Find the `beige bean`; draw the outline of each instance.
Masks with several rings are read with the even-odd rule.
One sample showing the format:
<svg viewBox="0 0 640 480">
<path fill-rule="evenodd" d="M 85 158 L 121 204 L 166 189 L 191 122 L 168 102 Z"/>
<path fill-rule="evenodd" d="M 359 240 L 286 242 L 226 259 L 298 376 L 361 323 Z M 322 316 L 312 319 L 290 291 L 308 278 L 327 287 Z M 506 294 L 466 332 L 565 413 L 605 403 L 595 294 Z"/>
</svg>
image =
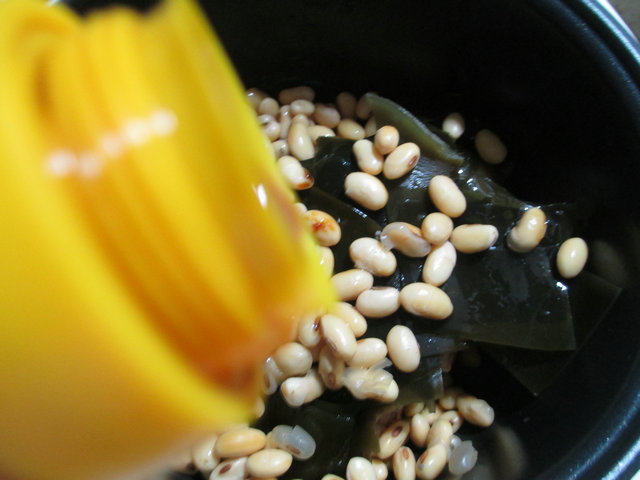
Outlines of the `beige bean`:
<svg viewBox="0 0 640 480">
<path fill-rule="evenodd" d="M 302 166 L 300 162 L 294 157 L 286 155 L 279 158 L 277 163 L 281 173 L 290 187 L 296 190 L 304 190 L 312 187 L 314 183 L 314 179 L 308 170 Z"/>
<path fill-rule="evenodd" d="M 315 95 L 315 91 L 311 88 L 307 86 L 298 86 L 295 87 L 284 89 L 279 93 L 278 98 L 281 104 L 289 104 L 298 99 L 304 99 L 313 102 Z"/>
<path fill-rule="evenodd" d="M 356 309 L 364 316 L 370 318 L 382 318 L 390 315 L 396 312 L 399 307 L 399 291 L 392 287 L 374 287 L 363 292 L 357 297 L 356 304 Z"/>
<path fill-rule="evenodd" d="M 261 431 L 254 428 L 245 428 L 230 431 L 220 435 L 215 445 L 215 455 L 222 458 L 227 458 L 244 457 L 262 449 L 265 445 L 266 441 L 266 435 Z"/>
<path fill-rule="evenodd" d="M 405 222 L 392 222 L 385 226 L 381 232 L 380 236 L 380 240 L 383 246 L 389 250 L 395 248 L 405 255 L 410 257 L 417 258 L 423 257 L 429 253 L 431 249 L 430 243 L 423 238 L 420 228 Z"/>
<path fill-rule="evenodd" d="M 324 345 L 320 352 L 318 362 L 318 371 L 326 387 L 332 390 L 340 389 L 344 384 L 344 374 L 346 366 L 345 361 L 335 353 L 329 345 Z"/>
<path fill-rule="evenodd" d="M 453 231 L 450 240 L 455 249 L 463 253 L 477 253 L 491 248 L 497 240 L 499 235 L 497 229 L 493 225 L 475 224 L 467 224 L 456 227 Z"/>
<path fill-rule="evenodd" d="M 307 100 L 303 99 L 298 99 L 291 102 L 290 106 L 291 112 L 294 116 L 300 114 L 307 116 L 311 116 L 315 110 L 315 104 Z"/>
<path fill-rule="evenodd" d="M 209 478 L 209 480 L 244 480 L 247 475 L 247 456 L 239 458 L 223 461 L 214 469 Z"/>
<path fill-rule="evenodd" d="M 336 220 L 329 213 L 319 210 L 308 210 L 305 215 L 308 223 L 309 224 L 316 239 L 321 246 L 328 247 L 336 245 L 340 241 L 341 235 L 341 230 Z"/>
<path fill-rule="evenodd" d="M 354 118 L 357 101 L 354 95 L 348 92 L 342 92 L 337 95 L 336 100 L 336 104 L 341 114 L 342 118 Z"/>
<path fill-rule="evenodd" d="M 353 269 L 335 274 L 332 278 L 332 282 L 339 298 L 344 301 L 349 301 L 354 300 L 364 291 L 370 289 L 373 285 L 373 276 L 367 271 L 359 269 Z"/>
<path fill-rule="evenodd" d="M 483 427 L 488 427 L 493 423 L 495 416 L 493 408 L 485 401 L 469 395 L 462 395 L 457 398 L 456 403 L 459 412 L 465 420 L 475 425 Z"/>
<path fill-rule="evenodd" d="M 545 235 L 547 227 L 546 222 L 546 215 L 540 208 L 535 207 L 526 210 L 513 229 L 509 233 L 507 237 L 507 245 L 512 250 L 521 253 L 525 253 L 531 251 L 538 245 Z"/>
<path fill-rule="evenodd" d="M 321 480 L 344 480 L 343 478 L 333 474 L 327 474 L 323 476 Z"/>
<path fill-rule="evenodd" d="M 294 117 L 294 120 L 290 126 L 287 138 L 288 143 L 291 154 L 299 160 L 305 160 L 313 157 L 315 153 L 314 147 L 306 126 L 301 122 L 296 122 Z"/>
<path fill-rule="evenodd" d="M 419 413 L 411 416 L 410 431 L 410 438 L 413 443 L 418 447 L 422 447 L 426 446 L 427 438 L 430 429 L 430 425 L 425 415 Z"/>
<path fill-rule="evenodd" d="M 349 247 L 349 254 L 356 268 L 360 268 L 369 272 L 376 276 L 381 276 L 385 277 L 391 275 L 396 271 L 397 263 L 395 256 L 389 251 L 377 240 L 373 238 L 364 237 L 354 240 Z"/>
<path fill-rule="evenodd" d="M 300 343 L 308 348 L 312 348 L 319 344 L 321 340 L 320 325 L 320 319 L 314 314 L 310 314 L 300 319 L 298 323 L 298 340 Z"/>
<path fill-rule="evenodd" d="M 276 158 L 280 158 L 289 154 L 289 149 L 287 141 L 285 140 L 280 139 L 273 142 L 272 143 L 272 147 L 274 154 Z"/>
<path fill-rule="evenodd" d="M 369 398 L 385 402 L 393 402 L 397 398 L 399 391 L 397 383 L 394 380 L 392 374 L 383 369 L 373 368 L 347 367 L 344 372 L 343 381 L 345 386 L 355 398 L 361 400 Z"/>
<path fill-rule="evenodd" d="M 347 323 L 356 337 L 357 338 L 363 335 L 367 329 L 367 323 L 364 317 L 351 304 L 344 302 L 335 302 L 329 312 L 337 316 Z"/>
<path fill-rule="evenodd" d="M 264 478 L 277 477 L 284 474 L 291 466 L 293 458 L 290 453 L 279 449 L 264 449 L 249 456 L 247 463 L 247 470 L 249 474 L 257 478 Z"/>
<path fill-rule="evenodd" d="M 312 368 L 305 377 L 290 377 L 283 382 L 280 389 L 283 397 L 287 404 L 293 407 L 298 407 L 314 400 L 321 396 L 324 391 L 324 383 L 316 370 Z"/>
<path fill-rule="evenodd" d="M 434 480 L 443 470 L 447 462 L 447 451 L 444 445 L 438 443 L 426 449 L 424 453 L 417 459 L 416 468 L 417 477 L 423 480 Z"/>
<path fill-rule="evenodd" d="M 423 282 L 436 286 L 440 286 L 448 280 L 452 273 L 456 264 L 457 256 L 455 248 L 451 243 L 447 241 L 430 252 L 425 262 L 422 273 Z"/>
<path fill-rule="evenodd" d="M 365 134 L 364 127 L 350 118 L 343 118 L 338 125 L 337 130 L 338 136 L 349 139 L 356 140 L 360 140 L 364 138 Z"/>
<path fill-rule="evenodd" d="M 387 347 L 384 341 L 377 338 L 367 338 L 357 341 L 355 353 L 351 359 L 348 362 L 350 366 L 369 368 L 374 366 L 387 356 Z"/>
<path fill-rule="evenodd" d="M 561 276 L 568 279 L 576 277 L 583 269 L 586 263 L 588 256 L 588 247 L 586 243 L 582 238 L 574 237 L 563 242 L 558 251 L 556 259 L 556 265 Z"/>
<path fill-rule="evenodd" d="M 462 425 L 463 421 L 463 418 L 460 413 L 454 410 L 449 410 L 449 411 L 442 413 L 440 417 L 439 421 L 442 420 L 447 421 L 451 424 L 453 433 L 457 432 Z"/>
<path fill-rule="evenodd" d="M 260 103 L 258 110 L 258 114 L 268 114 L 274 117 L 279 114 L 280 106 L 275 99 L 270 97 L 265 97 Z"/>
<path fill-rule="evenodd" d="M 377 456 L 382 460 L 392 457 L 399 448 L 404 445 L 408 437 L 410 430 L 410 425 L 408 421 L 404 420 L 399 420 L 385 429 L 380 436 L 378 442 L 378 451 Z"/>
<path fill-rule="evenodd" d="M 415 457 L 411 449 L 405 446 L 401 446 L 394 454 L 392 463 L 394 475 L 396 480 L 415 480 L 416 474 L 416 462 Z"/>
<path fill-rule="evenodd" d="M 464 117 L 459 113 L 455 112 L 450 114 L 443 120 L 442 129 L 446 133 L 455 140 L 462 136 L 465 130 L 465 122 Z"/>
<path fill-rule="evenodd" d="M 353 145 L 353 151 L 358 167 L 364 172 L 373 175 L 378 175 L 382 171 L 384 160 L 383 156 L 375 149 L 373 143 L 369 140 L 363 139 L 356 141 Z"/>
<path fill-rule="evenodd" d="M 368 100 L 365 95 L 362 95 L 358 101 L 355 108 L 355 113 L 356 117 L 362 120 L 366 120 L 370 117 L 372 113 L 370 105 Z"/>
<path fill-rule="evenodd" d="M 323 268 L 329 275 L 333 275 L 334 265 L 334 256 L 332 251 L 327 247 L 319 246 L 320 257 L 320 263 Z"/>
<path fill-rule="evenodd" d="M 354 457 L 349 460 L 346 469 L 346 480 L 376 480 L 376 473 L 370 461 L 362 457 Z"/>
<path fill-rule="evenodd" d="M 277 384 L 281 383 L 286 377 L 286 375 L 278 366 L 272 356 L 271 356 L 266 359 L 264 364 L 264 368 L 265 372 L 272 376 Z"/>
<path fill-rule="evenodd" d="M 195 444 L 191 450 L 191 460 L 195 467 L 206 475 L 210 474 L 220 462 L 219 458 L 215 452 L 215 447 L 217 440 L 217 435 L 213 435 Z"/>
<path fill-rule="evenodd" d="M 386 157 L 383 168 L 383 173 L 386 178 L 391 179 L 397 179 L 409 173 L 418 163 L 420 156 L 420 148 L 414 143 L 404 143 L 396 148 Z"/>
<path fill-rule="evenodd" d="M 331 314 L 326 314 L 321 317 L 321 332 L 327 343 L 339 357 L 347 361 L 351 359 L 355 353 L 357 344 L 352 329 L 341 318 Z"/>
<path fill-rule="evenodd" d="M 501 163 L 506 159 L 507 153 L 507 148 L 498 136 L 488 129 L 483 129 L 476 133 L 474 141 L 476 149 L 480 157 L 486 162 L 492 164 L 497 164 Z"/>
<path fill-rule="evenodd" d="M 397 148 L 399 143 L 399 133 L 395 126 L 387 125 L 381 127 L 375 132 L 374 143 L 377 150 L 383 155 L 389 154 Z"/>
<path fill-rule="evenodd" d="M 277 348 L 272 357 L 282 372 L 288 377 L 305 375 L 311 368 L 313 361 L 311 353 L 308 348 L 296 342 L 290 342 L 284 344 Z"/>
<path fill-rule="evenodd" d="M 316 125 L 314 126 L 308 127 L 308 132 L 311 139 L 315 146 L 319 137 L 331 137 L 335 136 L 334 131 L 327 127 L 320 125 Z"/>
<path fill-rule="evenodd" d="M 386 342 L 390 357 L 396 367 L 403 372 L 411 372 L 417 369 L 420 362 L 420 349 L 412 330 L 405 326 L 401 325 L 396 325 L 389 330 L 387 337 Z"/>
<path fill-rule="evenodd" d="M 453 230 L 453 222 L 449 216 L 439 212 L 433 212 L 426 216 L 422 223 L 421 229 L 423 237 L 430 243 L 433 245 L 440 245 L 448 240 Z"/>
<path fill-rule="evenodd" d="M 246 97 L 253 109 L 257 112 L 259 107 L 262 100 L 267 97 L 267 94 L 261 90 L 256 88 L 251 88 L 246 91 Z"/>
<path fill-rule="evenodd" d="M 436 175 L 429 181 L 428 191 L 430 198 L 438 210 L 452 218 L 456 218 L 462 215 L 466 209 L 466 200 L 463 194 L 452 179 L 444 175 Z"/>
<path fill-rule="evenodd" d="M 400 293 L 400 303 L 402 307 L 410 313 L 420 316 L 436 320 L 441 320 L 450 316 L 453 310 L 453 306 L 450 299 L 446 293 L 437 287 L 425 283 L 417 282 L 405 286 Z"/>
<path fill-rule="evenodd" d="M 414 402 L 408 404 L 403 407 L 403 415 L 410 418 L 417 414 L 422 412 L 424 410 L 425 406 L 424 402 Z"/>
<path fill-rule="evenodd" d="M 433 412 L 428 409 L 425 409 L 422 413 L 425 418 L 429 424 L 429 425 L 433 425 L 438 419 L 441 415 L 443 412 L 439 405 L 436 405 Z"/>
<path fill-rule="evenodd" d="M 341 118 L 340 114 L 336 108 L 332 105 L 320 104 L 316 104 L 313 116 L 314 120 L 320 125 L 333 129 L 337 127 L 340 122 Z"/>
<path fill-rule="evenodd" d="M 374 211 L 382 209 L 387 203 L 389 195 L 387 190 L 383 183 L 376 177 L 367 173 L 361 172 L 352 172 L 345 178 L 345 194 L 354 201 L 366 208 Z"/>
<path fill-rule="evenodd" d="M 448 387 L 444 389 L 443 395 L 438 401 L 438 405 L 444 410 L 452 410 L 456 408 L 456 398 L 464 393 L 460 388 L 454 387 Z"/>
<path fill-rule="evenodd" d="M 372 459 L 371 462 L 376 474 L 376 480 L 386 480 L 388 476 L 388 469 L 385 463 L 378 459 Z"/>
<path fill-rule="evenodd" d="M 272 121 L 262 126 L 262 130 L 268 139 L 272 142 L 278 139 L 280 134 L 280 127 L 279 123 L 275 121 Z"/>
<path fill-rule="evenodd" d="M 365 126 L 365 137 L 369 137 L 374 136 L 377 130 L 377 125 L 374 117 L 370 117 L 366 123 Z"/>
<path fill-rule="evenodd" d="M 285 105 L 281 107 L 278 116 L 278 120 L 280 124 L 281 129 L 280 134 L 280 139 L 287 139 L 289 130 L 292 122 L 293 116 L 291 113 L 290 107 L 289 105 Z"/>
</svg>

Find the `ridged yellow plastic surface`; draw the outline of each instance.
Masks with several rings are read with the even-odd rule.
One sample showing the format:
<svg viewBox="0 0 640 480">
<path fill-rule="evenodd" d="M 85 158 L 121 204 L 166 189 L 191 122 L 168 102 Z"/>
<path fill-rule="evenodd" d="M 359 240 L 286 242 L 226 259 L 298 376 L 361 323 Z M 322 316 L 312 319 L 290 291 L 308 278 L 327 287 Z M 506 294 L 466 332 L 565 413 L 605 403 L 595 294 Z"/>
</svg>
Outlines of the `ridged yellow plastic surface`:
<svg viewBox="0 0 640 480">
<path fill-rule="evenodd" d="M 0 348 L 0 472 L 13 478 L 46 479 L 126 478 L 126 473 L 162 460 L 197 436 L 228 422 L 247 421 L 257 386 L 256 365 L 270 350 L 290 336 L 294 317 L 332 301 L 333 291 L 319 264 L 315 243 L 292 207 L 293 194 L 285 188 L 232 67 L 203 15 L 190 0 L 168 0 L 145 16 L 126 9 L 110 9 L 81 19 L 67 9 L 35 0 L 7 0 L 0 2 Z"/>
</svg>

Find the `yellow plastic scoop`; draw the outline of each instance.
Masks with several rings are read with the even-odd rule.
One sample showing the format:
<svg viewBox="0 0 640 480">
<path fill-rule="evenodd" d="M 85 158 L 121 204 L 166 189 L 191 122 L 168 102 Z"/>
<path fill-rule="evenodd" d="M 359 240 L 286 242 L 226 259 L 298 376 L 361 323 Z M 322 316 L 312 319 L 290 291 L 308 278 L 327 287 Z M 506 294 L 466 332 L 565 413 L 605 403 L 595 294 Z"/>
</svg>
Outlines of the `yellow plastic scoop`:
<svg viewBox="0 0 640 480">
<path fill-rule="evenodd" d="M 81 20 L 66 9 L 35 0 L 0 1 L 0 389 L 0 471 L 16 478 L 49 479 L 124 478 L 125 473 L 152 464 L 204 432 L 230 422 L 246 421 L 257 389 L 257 366 L 268 352 L 289 338 L 295 317 L 330 303 L 334 296 L 317 257 L 316 246 L 292 207 L 293 194 L 286 189 L 230 64 L 204 17 L 190 0 L 168 0 L 145 17 L 126 9 L 112 9 Z"/>
</svg>

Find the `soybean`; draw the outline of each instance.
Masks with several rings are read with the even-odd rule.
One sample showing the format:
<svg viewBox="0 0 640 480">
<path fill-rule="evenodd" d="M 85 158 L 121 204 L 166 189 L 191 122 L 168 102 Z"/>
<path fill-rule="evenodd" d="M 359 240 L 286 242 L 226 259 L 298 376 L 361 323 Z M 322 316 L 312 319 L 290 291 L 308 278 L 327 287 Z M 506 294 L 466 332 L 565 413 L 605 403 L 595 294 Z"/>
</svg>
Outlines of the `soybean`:
<svg viewBox="0 0 640 480">
<path fill-rule="evenodd" d="M 340 122 L 341 118 L 340 114 L 336 108 L 331 105 L 317 104 L 314 112 L 313 117 L 317 124 L 333 129 L 337 127 Z"/>
<path fill-rule="evenodd" d="M 389 250 L 394 248 L 398 250 L 409 257 L 418 258 L 423 257 L 429 253 L 431 249 L 429 242 L 423 237 L 420 228 L 405 222 L 392 222 L 385 226 L 381 232 L 380 236 L 380 240 L 384 247 Z"/>
<path fill-rule="evenodd" d="M 372 112 L 368 100 L 364 94 L 358 101 L 355 108 L 355 114 L 359 119 L 364 120 L 368 119 L 371 115 Z"/>
<path fill-rule="evenodd" d="M 343 118 L 354 118 L 357 101 L 354 95 L 348 92 L 342 92 L 337 95 L 336 99 L 336 103 L 339 110 Z"/>
<path fill-rule="evenodd" d="M 348 462 L 346 470 L 346 480 L 376 480 L 376 473 L 370 461 L 362 457 L 353 457 Z"/>
<path fill-rule="evenodd" d="M 316 239 L 321 246 L 328 247 L 336 245 L 340 241 L 341 235 L 341 230 L 336 220 L 329 213 L 319 210 L 308 210 L 305 215 L 308 222 Z"/>
<path fill-rule="evenodd" d="M 345 178 L 345 194 L 350 198 L 367 209 L 375 211 L 383 208 L 387 203 L 389 196 L 387 189 L 379 179 L 372 175 L 362 172 L 352 172 Z"/>
<path fill-rule="evenodd" d="M 433 212 L 426 216 L 422 223 L 421 229 L 423 237 L 430 243 L 433 245 L 440 245 L 448 240 L 453 230 L 453 222 L 449 216 L 439 212 Z"/>
<path fill-rule="evenodd" d="M 314 145 L 317 143 L 318 138 L 323 137 L 332 137 L 336 135 L 330 128 L 320 125 L 315 125 L 307 128 L 308 133 Z"/>
<path fill-rule="evenodd" d="M 384 161 L 383 155 L 379 153 L 370 140 L 363 139 L 355 142 L 352 148 L 358 167 L 364 172 L 373 175 L 377 175 L 382 172 Z"/>
<path fill-rule="evenodd" d="M 345 361 L 337 355 L 329 345 L 325 345 L 320 352 L 318 362 L 318 372 L 327 388 L 334 390 L 340 389 L 344 384 L 344 374 L 346 366 Z"/>
<path fill-rule="evenodd" d="M 401 325 L 396 325 L 389 330 L 387 337 L 386 342 L 390 357 L 396 367 L 403 372 L 411 372 L 417 369 L 420 362 L 420 349 L 414 334 L 408 327 Z"/>
<path fill-rule="evenodd" d="M 419 413 L 411 416 L 410 431 L 410 436 L 411 440 L 416 446 L 421 447 L 426 446 L 427 438 L 430 429 L 430 425 L 425 415 Z"/>
<path fill-rule="evenodd" d="M 412 450 L 404 446 L 398 449 L 393 456 L 393 460 L 392 462 L 394 475 L 396 480 L 415 480 L 416 472 L 416 461 Z"/>
<path fill-rule="evenodd" d="M 434 480 L 443 470 L 447 462 L 447 452 L 445 446 L 439 443 L 438 443 L 426 449 L 426 450 L 418 459 L 416 465 L 416 471 L 417 477 L 423 480 Z"/>
<path fill-rule="evenodd" d="M 463 194 L 452 179 L 444 175 L 436 175 L 429 181 L 428 192 L 431 200 L 438 209 L 443 213 L 452 218 L 456 218 L 462 215 L 466 209 L 466 200 Z"/>
<path fill-rule="evenodd" d="M 246 97 L 249 102 L 255 111 L 257 112 L 260 104 L 263 99 L 267 97 L 267 94 L 261 90 L 256 88 L 251 88 L 246 91 Z"/>
<path fill-rule="evenodd" d="M 382 461 L 378 459 L 372 459 L 371 462 L 376 474 L 376 480 L 385 480 L 388 476 L 388 469 L 385 463 Z"/>
<path fill-rule="evenodd" d="M 311 353 L 308 349 L 299 343 L 295 342 L 290 342 L 280 346 L 272 356 L 277 365 L 284 374 L 288 377 L 305 375 L 311 368 L 313 361 Z"/>
<path fill-rule="evenodd" d="M 506 159 L 507 153 L 507 148 L 498 136 L 488 129 L 483 129 L 477 133 L 474 140 L 476 149 L 480 157 L 486 162 L 492 164 L 497 164 L 501 163 Z"/>
<path fill-rule="evenodd" d="M 287 138 L 290 152 L 299 160 L 306 160 L 311 158 L 315 155 L 315 150 L 307 129 L 307 126 L 300 122 L 295 120 L 295 118 L 290 127 Z"/>
<path fill-rule="evenodd" d="M 247 457 L 243 457 L 221 462 L 214 470 L 208 480 L 243 480 L 246 478 L 247 470 Z"/>
<path fill-rule="evenodd" d="M 349 247 L 349 254 L 356 267 L 367 271 L 376 276 L 381 276 L 385 277 L 391 275 L 396 271 L 397 263 L 395 256 L 389 251 L 384 248 L 381 242 L 372 238 L 365 237 L 354 240 Z"/>
<path fill-rule="evenodd" d="M 488 249 L 494 245 L 498 238 L 498 231 L 495 226 L 491 225 L 477 224 L 465 224 L 457 227 L 453 230 L 450 241 L 457 250 L 463 253 L 477 253 Z"/>
<path fill-rule="evenodd" d="M 349 301 L 354 300 L 364 291 L 370 289 L 373 285 L 373 276 L 370 272 L 360 269 L 353 269 L 335 274 L 332 278 L 333 285 L 340 299 L 344 301 Z"/>
<path fill-rule="evenodd" d="M 279 113 L 280 106 L 275 99 L 270 97 L 265 97 L 260 103 L 258 109 L 258 114 L 268 114 L 274 117 Z"/>
<path fill-rule="evenodd" d="M 383 173 L 386 178 L 391 180 L 400 178 L 410 172 L 418 163 L 420 156 L 420 148 L 414 143 L 404 143 L 393 150 L 385 159 L 383 169 Z"/>
<path fill-rule="evenodd" d="M 353 120 L 349 118 L 343 118 L 339 123 L 337 127 L 337 132 L 340 137 L 346 138 L 354 140 L 358 140 L 363 139 L 365 135 L 365 131 L 363 126 Z"/>
<path fill-rule="evenodd" d="M 464 117 L 459 113 L 455 112 L 448 115 L 444 120 L 442 126 L 442 130 L 455 140 L 462 136 L 465 130 L 465 124 Z"/>
<path fill-rule="evenodd" d="M 217 440 L 217 436 L 213 435 L 208 438 L 197 443 L 191 450 L 191 461 L 198 470 L 208 475 L 219 463 L 219 459 L 215 452 L 215 447 Z"/>
<path fill-rule="evenodd" d="M 281 393 L 286 402 L 293 407 L 297 407 L 310 402 L 321 396 L 324 391 L 324 384 L 321 378 L 315 369 L 311 369 L 305 377 L 291 377 L 285 380 L 281 386 Z"/>
<path fill-rule="evenodd" d="M 265 445 L 266 441 L 266 436 L 262 431 L 252 428 L 243 428 L 229 431 L 220 435 L 216 443 L 214 452 L 218 457 L 227 458 L 244 457 L 262 449 Z"/>
<path fill-rule="evenodd" d="M 356 304 L 356 308 L 363 316 L 371 318 L 382 318 L 390 315 L 396 312 L 399 307 L 399 291 L 392 287 L 374 287 L 363 292 L 357 297 Z"/>
<path fill-rule="evenodd" d="M 457 257 L 456 251 L 453 245 L 447 241 L 430 252 L 425 262 L 422 273 L 422 277 L 424 282 L 438 287 L 445 283 L 451 275 L 454 269 L 456 263 Z"/>
<path fill-rule="evenodd" d="M 314 313 L 301 318 L 298 324 L 298 339 L 300 343 L 308 348 L 312 348 L 319 344 L 321 340 L 320 325 L 320 320 Z"/>
<path fill-rule="evenodd" d="M 315 105 L 311 102 L 305 99 L 298 99 L 291 102 L 290 106 L 291 112 L 294 116 L 300 114 L 307 116 L 311 116 L 315 110 Z"/>
<path fill-rule="evenodd" d="M 350 366 L 353 366 L 367 368 L 372 367 L 377 364 L 387 356 L 387 347 L 384 341 L 377 338 L 367 338 L 357 341 L 356 351 L 352 358 L 348 362 Z"/>
<path fill-rule="evenodd" d="M 373 136 L 376 132 L 377 127 L 376 122 L 374 117 L 370 117 L 368 121 L 366 122 L 365 127 L 365 137 L 369 137 Z"/>
<path fill-rule="evenodd" d="M 386 155 L 392 152 L 398 146 L 399 140 L 399 133 L 395 126 L 386 125 L 388 126 L 383 126 L 375 132 L 374 143 L 376 148 L 381 154 Z"/>
<path fill-rule="evenodd" d="M 568 279 L 576 277 L 583 269 L 586 263 L 588 256 L 588 247 L 586 243 L 582 238 L 574 237 L 563 242 L 558 251 L 556 259 L 556 265 L 561 276 Z"/>
<path fill-rule="evenodd" d="M 327 247 L 319 246 L 320 260 L 320 264 L 325 270 L 329 275 L 333 275 L 334 264 L 335 262 L 333 252 Z"/>
<path fill-rule="evenodd" d="M 391 457 L 407 440 L 410 430 L 409 422 L 405 420 L 400 420 L 389 426 L 380 436 L 378 442 L 378 451 L 377 456 L 383 460 Z"/>
<path fill-rule="evenodd" d="M 273 142 L 272 143 L 272 147 L 274 154 L 276 158 L 280 158 L 289 154 L 289 149 L 288 144 L 286 140 L 281 139 Z"/>
<path fill-rule="evenodd" d="M 352 330 L 341 318 L 331 314 L 322 315 L 321 322 L 321 330 L 326 342 L 339 357 L 347 361 L 353 357 L 356 351 L 356 340 Z"/>
<path fill-rule="evenodd" d="M 483 427 L 488 427 L 493 423 L 495 416 L 493 408 L 485 401 L 469 395 L 462 395 L 457 398 L 456 402 L 459 412 L 465 420 L 475 425 Z"/>
<path fill-rule="evenodd" d="M 250 475 L 259 478 L 264 478 L 277 477 L 284 474 L 290 467 L 293 459 L 291 454 L 279 449 L 265 449 L 251 455 L 247 461 L 247 470 Z"/>
<path fill-rule="evenodd" d="M 546 215 L 540 208 L 535 207 L 526 210 L 514 228 L 512 229 L 507 237 L 507 245 L 512 250 L 521 253 L 525 253 L 531 251 L 538 245 L 545 235 L 547 227 L 546 222 Z"/>
<path fill-rule="evenodd" d="M 312 187 L 314 183 L 314 179 L 307 169 L 303 167 L 297 159 L 291 156 L 285 155 L 278 159 L 278 166 L 283 176 L 291 188 L 298 190 L 304 190 Z"/>
<path fill-rule="evenodd" d="M 353 332 L 355 337 L 357 338 L 363 335 L 367 329 L 367 323 L 365 319 L 351 304 L 344 302 L 335 302 L 329 312 L 337 316 L 347 323 Z"/>
<path fill-rule="evenodd" d="M 417 282 L 405 286 L 400 293 L 400 303 L 405 310 L 412 314 L 436 320 L 441 320 L 450 316 L 453 310 L 453 306 L 450 299 L 446 293 L 437 287 L 425 283 Z"/>
</svg>

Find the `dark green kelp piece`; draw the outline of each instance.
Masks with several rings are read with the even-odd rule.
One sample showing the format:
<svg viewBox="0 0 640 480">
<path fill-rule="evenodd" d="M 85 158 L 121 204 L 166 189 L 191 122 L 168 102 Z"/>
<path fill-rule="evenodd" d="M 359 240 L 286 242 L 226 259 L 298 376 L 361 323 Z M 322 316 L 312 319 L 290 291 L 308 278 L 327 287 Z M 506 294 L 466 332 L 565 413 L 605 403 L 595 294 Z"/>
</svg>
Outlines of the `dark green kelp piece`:
<svg viewBox="0 0 640 480">
<path fill-rule="evenodd" d="M 520 349 L 494 345 L 483 345 L 482 348 L 493 358 L 534 394 L 538 394 L 553 383 L 565 366 L 569 364 L 576 352 L 548 352 Z M 619 287 L 589 272 L 582 272 L 579 276 L 568 282 L 577 345 L 579 349 L 584 343 L 589 335 L 602 320 L 615 302 L 621 290 Z"/>
</svg>

